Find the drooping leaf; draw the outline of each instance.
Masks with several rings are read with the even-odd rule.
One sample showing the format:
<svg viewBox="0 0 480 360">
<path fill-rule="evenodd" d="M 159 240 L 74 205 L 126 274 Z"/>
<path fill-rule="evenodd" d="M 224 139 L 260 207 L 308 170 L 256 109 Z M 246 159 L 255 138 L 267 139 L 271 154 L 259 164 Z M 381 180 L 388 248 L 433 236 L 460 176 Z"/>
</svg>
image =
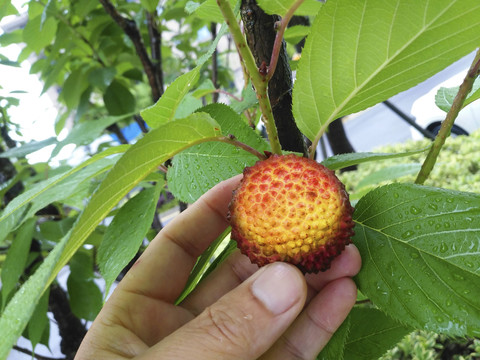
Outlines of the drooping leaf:
<svg viewBox="0 0 480 360">
<path fill-rule="evenodd" d="M 62 174 L 57 175 L 49 179 L 35 185 L 18 196 L 8 204 L 0 215 L 0 241 L 4 239 L 11 231 L 21 224 L 28 214 L 33 214 L 40 209 L 54 201 L 64 196 L 68 196 L 68 191 L 73 191 L 81 178 L 72 178 L 82 169 L 108 156 L 123 152 L 130 146 L 126 145 L 125 145 L 110 148 L 101 153 L 97 154 L 78 166 Z M 62 191 L 57 191 L 61 187 Z M 97 168 L 95 173 L 100 170 Z M 33 205 L 30 204 L 35 201 Z"/>
<path fill-rule="evenodd" d="M 7 256 L 3 264 L 0 272 L 2 285 L 1 289 L 2 301 L 2 308 L 7 302 L 8 296 L 10 295 L 11 291 L 15 289 L 18 281 L 24 270 L 27 260 L 29 252 L 36 220 L 35 218 L 31 218 L 21 227 L 19 229 L 7 253 Z"/>
<path fill-rule="evenodd" d="M 402 324 L 394 320 L 378 309 L 354 307 L 349 316 L 350 320 L 349 333 L 344 345 L 345 359 L 352 360 L 377 359 L 401 340 L 406 335 L 413 330 L 413 328 Z"/>
<path fill-rule="evenodd" d="M 104 102 L 109 114 L 116 116 L 123 115 L 134 112 L 135 108 L 136 102 L 134 97 L 130 91 L 124 84 L 117 80 L 113 80 L 106 90 L 103 97 Z"/>
<path fill-rule="evenodd" d="M 63 140 L 59 142 L 52 152 L 51 157 L 55 157 L 65 145 L 70 144 L 74 144 L 78 146 L 86 145 L 90 144 L 101 135 L 104 130 L 109 126 L 116 123 L 129 116 L 133 115 L 133 113 L 116 116 L 108 116 L 101 119 L 82 122 L 76 125 L 70 132 Z"/>
<path fill-rule="evenodd" d="M 88 78 L 89 83 L 94 86 L 99 88 L 104 93 L 110 85 L 114 79 L 116 74 L 116 69 L 112 67 L 100 67 L 93 70 L 89 73 Z"/>
<path fill-rule="evenodd" d="M 441 0 L 433 2 L 426 0 L 395 0 L 391 1 L 375 0 L 365 1 L 329 0 L 320 10 L 314 21 L 299 62 L 293 94 L 293 111 L 300 130 L 310 139 L 316 139 L 322 134 L 330 122 L 340 117 L 365 109 L 417 84 L 441 70 L 451 63 L 474 50 L 480 41 L 480 7 L 477 0 Z"/>
<path fill-rule="evenodd" d="M 80 68 L 75 70 L 68 76 L 63 85 L 61 95 L 65 103 L 69 109 L 75 109 L 79 105 L 82 94 L 88 87 L 88 83 L 86 75 L 86 68 Z"/>
<path fill-rule="evenodd" d="M 123 268 L 132 260 L 140 247 L 145 236 L 151 225 L 160 193 L 161 186 L 156 186 L 144 190 L 128 201 L 115 216 L 108 228 L 98 249 L 97 260 L 101 273 L 106 282 L 106 287 L 105 294 L 108 294 L 110 287 L 118 276 Z"/>
<path fill-rule="evenodd" d="M 371 152 L 363 153 L 350 153 L 335 155 L 328 158 L 322 161 L 321 163 L 328 168 L 332 170 L 337 170 L 351 166 L 367 162 L 373 161 L 386 160 L 396 158 L 405 157 L 421 153 L 426 151 L 430 148 L 424 148 L 418 150 L 405 152 L 401 153 L 375 153 Z"/>
<path fill-rule="evenodd" d="M 214 185 L 243 171 L 244 167 L 253 165 L 259 158 L 232 145 L 218 142 L 209 142 L 211 143 L 200 144 L 190 148 L 175 156 L 167 174 L 169 189 L 176 197 L 185 202 L 193 202 Z M 237 113 L 224 104 L 212 104 L 198 110 L 207 113 L 218 122 L 222 129 L 222 134 L 226 136 L 232 134 L 240 141 L 256 149 L 261 152 L 269 149 L 268 144 L 243 121 Z"/>
<path fill-rule="evenodd" d="M 53 144 L 57 141 L 55 137 L 52 137 L 47 139 L 39 141 L 32 141 L 21 146 L 14 148 L 8 150 L 0 153 L 0 157 L 6 158 L 9 157 L 13 157 L 20 158 L 24 157 L 29 154 L 41 149 L 45 147 Z"/>
<path fill-rule="evenodd" d="M 445 112 L 449 111 L 453 103 L 453 101 L 459 90 L 459 86 L 455 87 L 449 88 L 442 87 L 438 90 L 435 96 L 435 102 L 438 107 Z M 463 104 L 462 108 L 468 105 L 474 101 L 480 98 L 480 76 L 474 82 L 471 92 L 467 96 Z"/>
<path fill-rule="evenodd" d="M 399 164 L 383 168 L 370 174 L 369 174 L 359 181 L 356 187 L 358 189 L 368 186 L 375 185 L 385 181 L 390 181 L 409 175 L 417 174 L 421 168 L 421 164 L 417 163 L 407 163 L 405 164 Z"/>
<path fill-rule="evenodd" d="M 159 0 L 140 0 L 140 2 L 145 9 L 149 12 L 152 13 L 155 11 L 158 4 Z"/>
<path fill-rule="evenodd" d="M 57 27 L 57 20 L 52 17 L 48 17 L 42 25 L 42 16 L 40 15 L 34 18 L 30 18 L 25 27 L 22 34 L 24 41 L 30 49 L 38 53 L 49 45 L 50 45 L 53 40 L 56 33 Z"/>
<path fill-rule="evenodd" d="M 94 267 L 92 255 L 89 253 L 81 252 L 77 252 L 70 262 L 70 273 L 67 282 L 67 288 L 69 296 L 69 303 L 72 311 L 78 318 L 93 321 L 100 310 L 102 306 L 102 293 L 94 281 Z"/>
<path fill-rule="evenodd" d="M 312 29 L 308 26 L 300 25 L 297 25 L 289 27 L 285 30 L 284 38 L 286 41 L 294 45 L 298 43 L 310 33 L 310 29 Z"/>
<path fill-rule="evenodd" d="M 408 184 L 392 184 L 375 189 L 362 198 L 357 204 L 354 215 L 356 221 L 354 242 L 359 249 L 362 257 L 362 269 L 356 278 L 360 291 L 371 299 L 374 304 L 385 311 L 396 320 L 416 328 L 421 328 L 454 336 L 478 336 L 480 332 L 480 287 L 473 285 L 479 283 L 480 269 L 480 258 L 478 254 L 480 247 L 480 195 Z"/>
<path fill-rule="evenodd" d="M 33 350 L 37 344 L 42 342 L 46 332 L 49 330 L 49 319 L 47 315 L 49 300 L 49 288 L 40 299 L 34 311 L 26 329 L 28 334 L 28 338 L 32 344 Z"/>
</svg>

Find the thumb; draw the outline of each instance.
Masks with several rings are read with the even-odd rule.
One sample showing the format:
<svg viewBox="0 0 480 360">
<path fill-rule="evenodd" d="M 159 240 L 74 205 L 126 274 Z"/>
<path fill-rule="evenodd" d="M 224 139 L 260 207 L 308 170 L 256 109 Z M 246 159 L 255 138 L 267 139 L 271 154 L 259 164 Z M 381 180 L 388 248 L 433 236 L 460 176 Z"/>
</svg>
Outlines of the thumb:
<svg viewBox="0 0 480 360">
<path fill-rule="evenodd" d="M 199 316 L 176 331 L 149 350 L 145 355 L 149 358 L 174 359 L 192 358 L 199 359 L 255 359 L 269 349 L 295 319 L 302 309 L 306 301 L 307 287 L 304 277 L 298 269 L 289 264 L 278 262 L 263 267 L 235 289 L 225 295 L 212 305 L 203 311 Z"/>
</svg>

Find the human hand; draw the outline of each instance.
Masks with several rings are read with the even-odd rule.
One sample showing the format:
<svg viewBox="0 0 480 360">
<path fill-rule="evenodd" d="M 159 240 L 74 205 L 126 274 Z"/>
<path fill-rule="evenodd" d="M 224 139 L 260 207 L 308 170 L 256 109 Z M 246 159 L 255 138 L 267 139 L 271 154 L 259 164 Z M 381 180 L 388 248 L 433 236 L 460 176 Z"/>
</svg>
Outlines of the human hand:
<svg viewBox="0 0 480 360">
<path fill-rule="evenodd" d="M 359 271 L 361 264 L 359 253 L 355 246 L 349 245 L 326 272 L 304 276 L 295 266 L 284 263 L 273 263 L 260 269 L 237 251 L 214 271 L 178 306 L 173 305 L 184 287 L 197 258 L 228 225 L 226 214 L 232 191 L 237 185 L 241 177 L 237 176 L 214 187 L 161 231 L 120 283 L 93 323 L 78 351 L 76 359 L 209 359 L 314 359 L 346 317 L 356 300 L 356 286 L 350 278 Z"/>
</svg>

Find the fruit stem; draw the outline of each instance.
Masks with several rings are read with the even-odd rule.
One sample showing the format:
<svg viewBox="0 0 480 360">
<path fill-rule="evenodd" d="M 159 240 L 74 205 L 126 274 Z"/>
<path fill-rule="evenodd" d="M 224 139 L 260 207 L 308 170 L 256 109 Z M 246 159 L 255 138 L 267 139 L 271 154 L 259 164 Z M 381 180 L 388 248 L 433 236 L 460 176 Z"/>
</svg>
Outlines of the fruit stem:
<svg viewBox="0 0 480 360">
<path fill-rule="evenodd" d="M 431 172 L 435 164 L 441 149 L 450 133 L 455 120 L 459 112 L 462 108 L 468 94 L 471 90 L 474 82 L 480 73 L 480 48 L 479 48 L 468 72 L 459 88 L 458 92 L 454 99 L 451 107 L 447 114 L 445 119 L 442 123 L 439 131 L 423 163 L 420 171 L 415 181 L 416 184 L 424 184 Z"/>
<path fill-rule="evenodd" d="M 281 155 L 282 151 L 279 139 L 267 90 L 268 83 L 267 76 L 267 72 L 262 69 L 258 69 L 254 57 L 247 44 L 228 0 L 217 0 L 218 5 L 229 28 L 231 34 L 244 65 L 247 73 L 250 78 L 256 94 L 262 114 L 263 119 L 266 129 L 272 152 Z"/>
<path fill-rule="evenodd" d="M 234 137 L 236 136 L 229 134 L 231 135 L 225 136 L 221 136 L 215 139 L 217 141 L 227 143 L 233 145 L 246 151 L 254 155 L 260 159 L 261 160 L 266 160 L 267 156 L 261 153 L 252 147 L 246 144 L 239 141 Z"/>
</svg>

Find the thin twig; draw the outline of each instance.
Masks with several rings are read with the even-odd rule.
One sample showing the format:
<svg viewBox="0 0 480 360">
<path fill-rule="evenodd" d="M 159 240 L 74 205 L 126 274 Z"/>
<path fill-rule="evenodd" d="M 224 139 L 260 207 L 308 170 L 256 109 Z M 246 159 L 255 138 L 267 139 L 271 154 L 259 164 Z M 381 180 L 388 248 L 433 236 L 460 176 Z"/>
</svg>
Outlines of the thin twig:
<svg viewBox="0 0 480 360">
<path fill-rule="evenodd" d="M 136 50 L 148 79 L 152 93 L 152 99 L 155 101 L 159 99 L 162 93 L 159 82 L 158 83 L 154 66 L 148 55 L 139 30 L 136 25 L 135 21 L 122 16 L 109 0 L 99 0 L 105 10 L 122 29 L 132 42 Z"/>
<path fill-rule="evenodd" d="M 426 158 L 423 163 L 420 171 L 415 181 L 416 184 L 423 184 L 430 174 L 436 162 L 441 149 L 450 133 L 455 120 L 463 106 L 464 103 L 467 96 L 471 90 L 474 82 L 480 72 L 480 48 L 479 48 L 468 72 L 459 88 L 457 95 L 455 97 L 451 107 L 447 114 L 445 119 L 442 123 L 439 131 L 434 141 Z"/>
<path fill-rule="evenodd" d="M 40 360 L 65 360 L 68 358 L 57 358 L 49 357 L 37 354 L 30 350 L 23 348 L 20 347 L 16 345 L 14 345 L 13 348 L 13 350 L 32 356 L 37 359 Z"/>
<path fill-rule="evenodd" d="M 294 14 L 298 7 L 302 4 L 304 0 L 297 0 L 290 8 L 282 19 L 280 20 L 273 48 L 269 66 L 268 67 L 266 78 L 268 82 L 272 78 L 277 66 L 280 50 L 282 46 L 283 38 L 285 30 L 287 26 Z"/>
<path fill-rule="evenodd" d="M 254 155 L 260 159 L 258 160 L 266 160 L 267 156 L 261 153 L 252 147 L 244 143 L 237 140 L 234 135 L 230 135 L 226 136 L 221 136 L 215 139 L 217 141 L 227 143 L 242 149 Z"/>
</svg>

